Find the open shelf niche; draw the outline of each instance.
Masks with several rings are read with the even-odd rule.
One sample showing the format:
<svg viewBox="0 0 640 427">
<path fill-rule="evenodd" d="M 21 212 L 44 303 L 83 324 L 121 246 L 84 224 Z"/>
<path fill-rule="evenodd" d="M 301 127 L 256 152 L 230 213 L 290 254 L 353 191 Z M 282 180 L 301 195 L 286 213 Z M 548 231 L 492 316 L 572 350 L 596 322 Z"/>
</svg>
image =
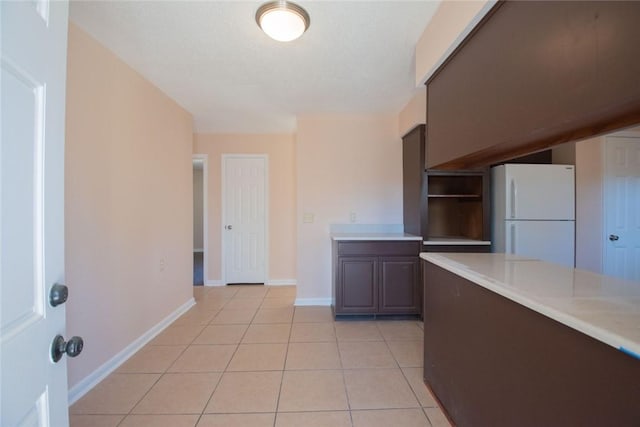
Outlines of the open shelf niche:
<svg viewBox="0 0 640 427">
<path fill-rule="evenodd" d="M 486 171 L 439 171 L 431 170 L 426 172 L 427 190 L 427 227 L 426 240 L 442 239 L 463 240 L 488 240 L 488 231 L 485 226 L 488 214 L 485 210 L 487 195 L 485 191 L 487 176 Z"/>
<path fill-rule="evenodd" d="M 487 252 L 491 250 L 490 237 L 490 186 L 488 169 L 476 170 L 424 170 L 426 125 L 418 125 L 403 137 L 403 219 L 405 232 L 422 236 L 424 241 L 422 251 L 454 252 Z"/>
</svg>

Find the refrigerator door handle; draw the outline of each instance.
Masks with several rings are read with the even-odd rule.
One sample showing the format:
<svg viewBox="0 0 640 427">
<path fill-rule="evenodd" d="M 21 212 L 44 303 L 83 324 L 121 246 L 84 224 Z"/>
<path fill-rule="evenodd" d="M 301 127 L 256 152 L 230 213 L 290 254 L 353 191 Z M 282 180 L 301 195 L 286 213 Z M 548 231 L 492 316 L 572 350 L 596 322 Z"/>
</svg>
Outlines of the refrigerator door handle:
<svg viewBox="0 0 640 427">
<path fill-rule="evenodd" d="M 516 218 L 516 208 L 517 188 L 516 183 L 514 179 L 510 179 L 510 216 L 512 219 Z"/>
<path fill-rule="evenodd" d="M 516 226 L 515 224 L 511 224 L 511 228 L 510 251 L 511 255 L 516 253 L 516 236 L 517 238 L 516 230 Z"/>
</svg>

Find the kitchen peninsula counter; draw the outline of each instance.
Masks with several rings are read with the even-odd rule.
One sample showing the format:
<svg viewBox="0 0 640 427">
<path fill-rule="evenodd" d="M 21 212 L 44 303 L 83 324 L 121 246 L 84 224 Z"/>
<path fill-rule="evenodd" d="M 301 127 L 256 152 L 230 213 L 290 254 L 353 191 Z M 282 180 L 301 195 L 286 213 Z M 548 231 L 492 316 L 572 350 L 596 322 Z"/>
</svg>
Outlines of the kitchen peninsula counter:
<svg viewBox="0 0 640 427">
<path fill-rule="evenodd" d="M 640 425 L 640 406 L 636 403 L 640 392 L 640 283 L 621 280 L 537 260 L 502 254 L 454 253 L 422 253 L 423 264 L 425 343 L 424 378 L 456 425 L 529 426 L 594 425 Z"/>
</svg>

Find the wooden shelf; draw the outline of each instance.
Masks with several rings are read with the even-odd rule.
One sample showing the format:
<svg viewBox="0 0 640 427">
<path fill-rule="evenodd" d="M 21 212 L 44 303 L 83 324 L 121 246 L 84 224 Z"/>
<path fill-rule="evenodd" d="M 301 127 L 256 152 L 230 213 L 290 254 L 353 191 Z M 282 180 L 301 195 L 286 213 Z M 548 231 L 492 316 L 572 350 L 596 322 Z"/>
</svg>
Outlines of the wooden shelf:
<svg viewBox="0 0 640 427">
<path fill-rule="evenodd" d="M 478 194 L 428 194 L 429 199 L 430 198 L 469 198 L 480 199 L 482 196 Z"/>
<path fill-rule="evenodd" d="M 428 246 L 450 246 L 454 245 L 461 246 L 490 246 L 492 241 L 486 240 L 478 240 L 470 239 L 465 236 L 428 236 L 426 240 L 423 241 L 423 245 Z"/>
</svg>

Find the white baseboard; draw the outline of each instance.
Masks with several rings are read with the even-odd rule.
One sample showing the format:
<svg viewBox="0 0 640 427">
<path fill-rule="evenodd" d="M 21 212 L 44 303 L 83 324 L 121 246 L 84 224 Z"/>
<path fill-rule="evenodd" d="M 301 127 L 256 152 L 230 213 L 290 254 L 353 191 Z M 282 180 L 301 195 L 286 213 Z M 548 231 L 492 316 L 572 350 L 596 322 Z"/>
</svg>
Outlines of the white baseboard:
<svg viewBox="0 0 640 427">
<path fill-rule="evenodd" d="M 265 285 L 274 286 L 279 286 L 296 285 L 297 283 L 296 279 L 273 279 L 275 280 L 270 280 L 265 283 Z M 207 280 L 204 285 L 207 286 L 224 286 L 227 284 L 221 280 Z"/>
<path fill-rule="evenodd" d="M 269 280 L 264 284 L 271 286 L 281 286 L 292 285 L 296 285 L 297 283 L 296 279 L 272 279 L 274 280 Z"/>
<path fill-rule="evenodd" d="M 297 306 L 330 306 L 332 302 L 331 298 L 297 298 L 295 301 L 294 305 Z"/>
<path fill-rule="evenodd" d="M 203 284 L 206 286 L 224 286 L 227 284 L 220 280 L 208 280 Z"/>
<path fill-rule="evenodd" d="M 71 388 L 68 393 L 69 406 L 81 398 L 107 376 L 114 371 L 128 359 L 167 327 L 180 316 L 190 309 L 196 303 L 193 297 L 173 312 L 147 331 L 117 354 Z"/>
</svg>

